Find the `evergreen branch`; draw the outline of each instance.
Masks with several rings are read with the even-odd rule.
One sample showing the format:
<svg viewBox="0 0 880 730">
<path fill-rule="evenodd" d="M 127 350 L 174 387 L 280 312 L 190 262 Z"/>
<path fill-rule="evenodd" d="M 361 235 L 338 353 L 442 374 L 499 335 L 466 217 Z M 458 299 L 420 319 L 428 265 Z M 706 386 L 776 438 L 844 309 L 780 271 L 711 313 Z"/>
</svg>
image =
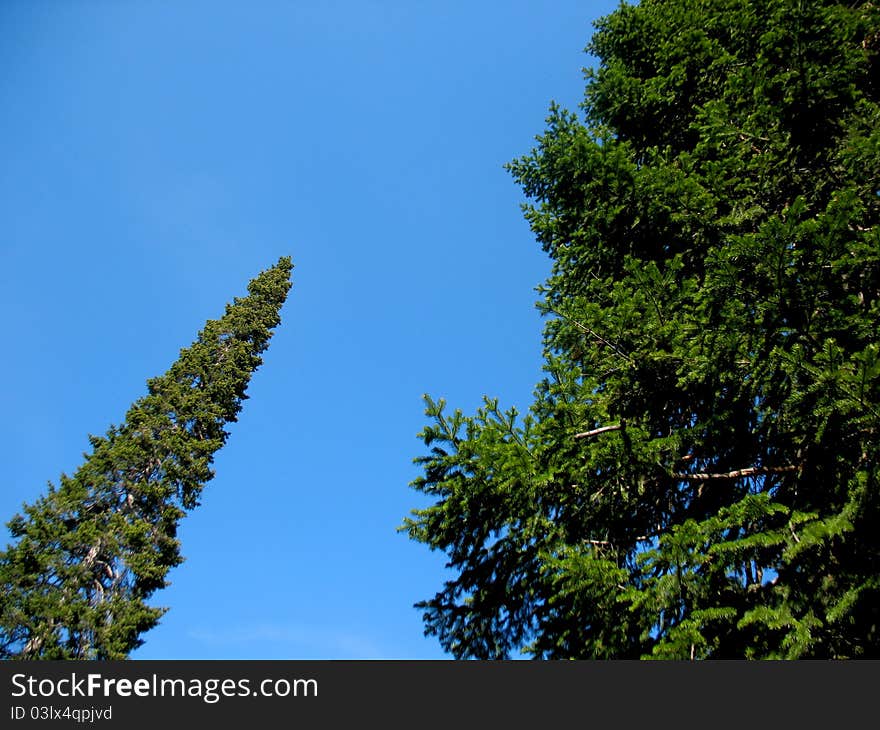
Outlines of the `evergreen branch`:
<svg viewBox="0 0 880 730">
<path fill-rule="evenodd" d="M 634 364 L 634 360 L 618 346 L 606 339 L 590 328 L 578 321 L 556 310 L 551 309 L 550 311 L 575 325 L 577 328 L 593 337 L 599 342 L 607 346 L 616 354 L 631 364 Z"/>
</svg>

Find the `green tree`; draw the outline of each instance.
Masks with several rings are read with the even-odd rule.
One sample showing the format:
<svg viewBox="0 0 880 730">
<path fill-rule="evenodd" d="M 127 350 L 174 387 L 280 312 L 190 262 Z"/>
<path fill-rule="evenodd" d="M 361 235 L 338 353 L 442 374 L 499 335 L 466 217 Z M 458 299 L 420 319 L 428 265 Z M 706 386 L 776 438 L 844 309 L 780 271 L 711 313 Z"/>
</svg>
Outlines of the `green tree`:
<svg viewBox="0 0 880 730">
<path fill-rule="evenodd" d="M 436 500 L 403 523 L 410 537 L 446 554 L 453 575 L 433 598 L 421 602 L 427 631 L 457 658 L 502 658 L 521 651 L 538 658 L 838 658 L 880 656 L 880 199 L 880 8 L 871 3 L 815 0 L 643 0 L 600 19 L 588 48 L 600 62 L 588 72 L 582 119 L 554 105 L 534 151 L 508 165 L 529 200 L 524 214 L 554 265 L 543 294 L 545 373 L 523 420 L 491 399 L 472 417 L 428 399 L 423 473 L 412 486 Z"/>
<path fill-rule="evenodd" d="M 213 476 L 213 455 L 227 440 L 226 424 L 237 420 L 252 372 L 260 365 L 290 287 L 291 259 L 284 257 L 249 283 L 247 297 L 234 299 L 220 319 L 208 321 L 198 337 L 164 375 L 147 381 L 148 394 L 132 404 L 122 425 L 111 426 L 104 437 L 90 436 L 92 451 L 73 476 L 61 475 L 60 482 L 8 524 L 16 541 L 0 554 L 0 658 L 39 659 L 122 659 L 142 643 L 141 634 L 154 627 L 165 610 L 145 603 L 156 590 L 165 587 L 168 570 L 182 562 L 177 531 L 181 517 L 198 505 L 202 489 Z"/>
</svg>

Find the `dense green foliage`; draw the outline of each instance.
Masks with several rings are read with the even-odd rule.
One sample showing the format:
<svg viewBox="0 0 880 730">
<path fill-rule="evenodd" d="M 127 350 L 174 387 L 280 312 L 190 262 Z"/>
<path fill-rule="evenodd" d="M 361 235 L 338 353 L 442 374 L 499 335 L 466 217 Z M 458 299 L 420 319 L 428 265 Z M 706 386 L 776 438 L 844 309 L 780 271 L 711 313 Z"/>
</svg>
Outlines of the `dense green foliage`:
<svg viewBox="0 0 880 730">
<path fill-rule="evenodd" d="M 213 477 L 212 456 L 227 440 L 226 424 L 237 420 L 252 372 L 260 365 L 290 287 L 291 260 L 285 257 L 249 283 L 247 297 L 234 299 L 220 319 L 208 321 L 196 340 L 162 376 L 148 380 L 148 394 L 132 404 L 122 425 L 110 427 L 105 436 L 89 438 L 93 449 L 73 476 L 62 475 L 59 484 L 8 523 L 16 542 L 0 554 L 0 658 L 43 659 L 122 659 L 143 642 L 139 636 L 156 624 L 165 610 L 145 603 L 152 593 L 166 585 L 167 572 L 182 561 L 177 531 L 181 517 L 198 505 L 202 488 Z"/>
<path fill-rule="evenodd" d="M 529 199 L 525 216 L 554 266 L 543 292 L 545 374 L 522 421 L 492 400 L 471 418 L 427 398 L 430 423 L 421 434 L 430 451 L 417 460 L 425 470 L 412 486 L 437 500 L 404 522 L 409 536 L 447 554 L 454 575 L 433 598 L 421 602 L 427 629 L 457 658 L 503 658 L 521 651 L 538 658 L 833 658 L 880 656 L 880 186 L 880 8 L 870 3 L 817 0 L 643 0 L 600 19 L 588 50 L 600 61 L 588 74 L 583 119 L 554 105 L 535 150 L 508 166 Z"/>
</svg>

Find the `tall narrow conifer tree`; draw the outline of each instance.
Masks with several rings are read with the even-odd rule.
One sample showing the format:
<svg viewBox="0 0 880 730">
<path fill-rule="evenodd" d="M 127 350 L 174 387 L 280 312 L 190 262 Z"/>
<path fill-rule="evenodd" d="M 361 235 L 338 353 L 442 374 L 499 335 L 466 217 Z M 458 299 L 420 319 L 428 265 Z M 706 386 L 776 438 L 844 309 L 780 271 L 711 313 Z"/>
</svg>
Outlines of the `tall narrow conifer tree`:
<svg viewBox="0 0 880 730">
<path fill-rule="evenodd" d="M 60 482 L 8 523 L 14 540 L 0 556 L 0 659 L 122 659 L 142 643 L 141 634 L 155 626 L 166 609 L 147 604 L 148 597 L 167 584 L 168 570 L 182 562 L 177 532 L 181 517 L 198 505 L 203 486 L 213 477 L 212 456 L 227 440 L 226 424 L 236 421 L 250 379 L 268 345 L 290 287 L 291 259 L 284 257 L 249 283 L 247 297 L 234 299 L 220 319 L 210 321 L 165 374 L 147 381 L 148 394 L 133 403 L 121 425 L 111 426 L 104 436 L 90 436 L 92 450 L 73 476 L 61 475 Z"/>
</svg>

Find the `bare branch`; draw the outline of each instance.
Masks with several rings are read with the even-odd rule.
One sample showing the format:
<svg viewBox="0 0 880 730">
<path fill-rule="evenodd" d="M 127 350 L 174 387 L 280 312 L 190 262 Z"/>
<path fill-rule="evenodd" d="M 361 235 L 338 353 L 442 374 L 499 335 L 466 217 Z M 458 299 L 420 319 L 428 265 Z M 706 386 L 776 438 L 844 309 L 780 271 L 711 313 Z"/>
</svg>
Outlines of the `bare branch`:
<svg viewBox="0 0 880 730">
<path fill-rule="evenodd" d="M 584 543 L 596 546 L 613 546 L 615 543 L 609 540 L 587 539 L 582 540 Z M 640 535 L 635 538 L 635 542 L 640 542 L 648 540 L 650 536 L 644 535 Z"/>
<path fill-rule="evenodd" d="M 685 481 L 706 481 L 718 479 L 733 479 L 745 477 L 800 471 L 803 467 L 799 465 L 784 465 L 775 467 L 749 467 L 722 473 L 674 473 L 673 477 Z"/>
<path fill-rule="evenodd" d="M 597 428 L 592 430 L 575 434 L 573 438 L 578 439 L 590 438 L 603 433 L 621 430 L 625 427 L 625 423 L 621 421 L 621 423 Z"/>
</svg>

